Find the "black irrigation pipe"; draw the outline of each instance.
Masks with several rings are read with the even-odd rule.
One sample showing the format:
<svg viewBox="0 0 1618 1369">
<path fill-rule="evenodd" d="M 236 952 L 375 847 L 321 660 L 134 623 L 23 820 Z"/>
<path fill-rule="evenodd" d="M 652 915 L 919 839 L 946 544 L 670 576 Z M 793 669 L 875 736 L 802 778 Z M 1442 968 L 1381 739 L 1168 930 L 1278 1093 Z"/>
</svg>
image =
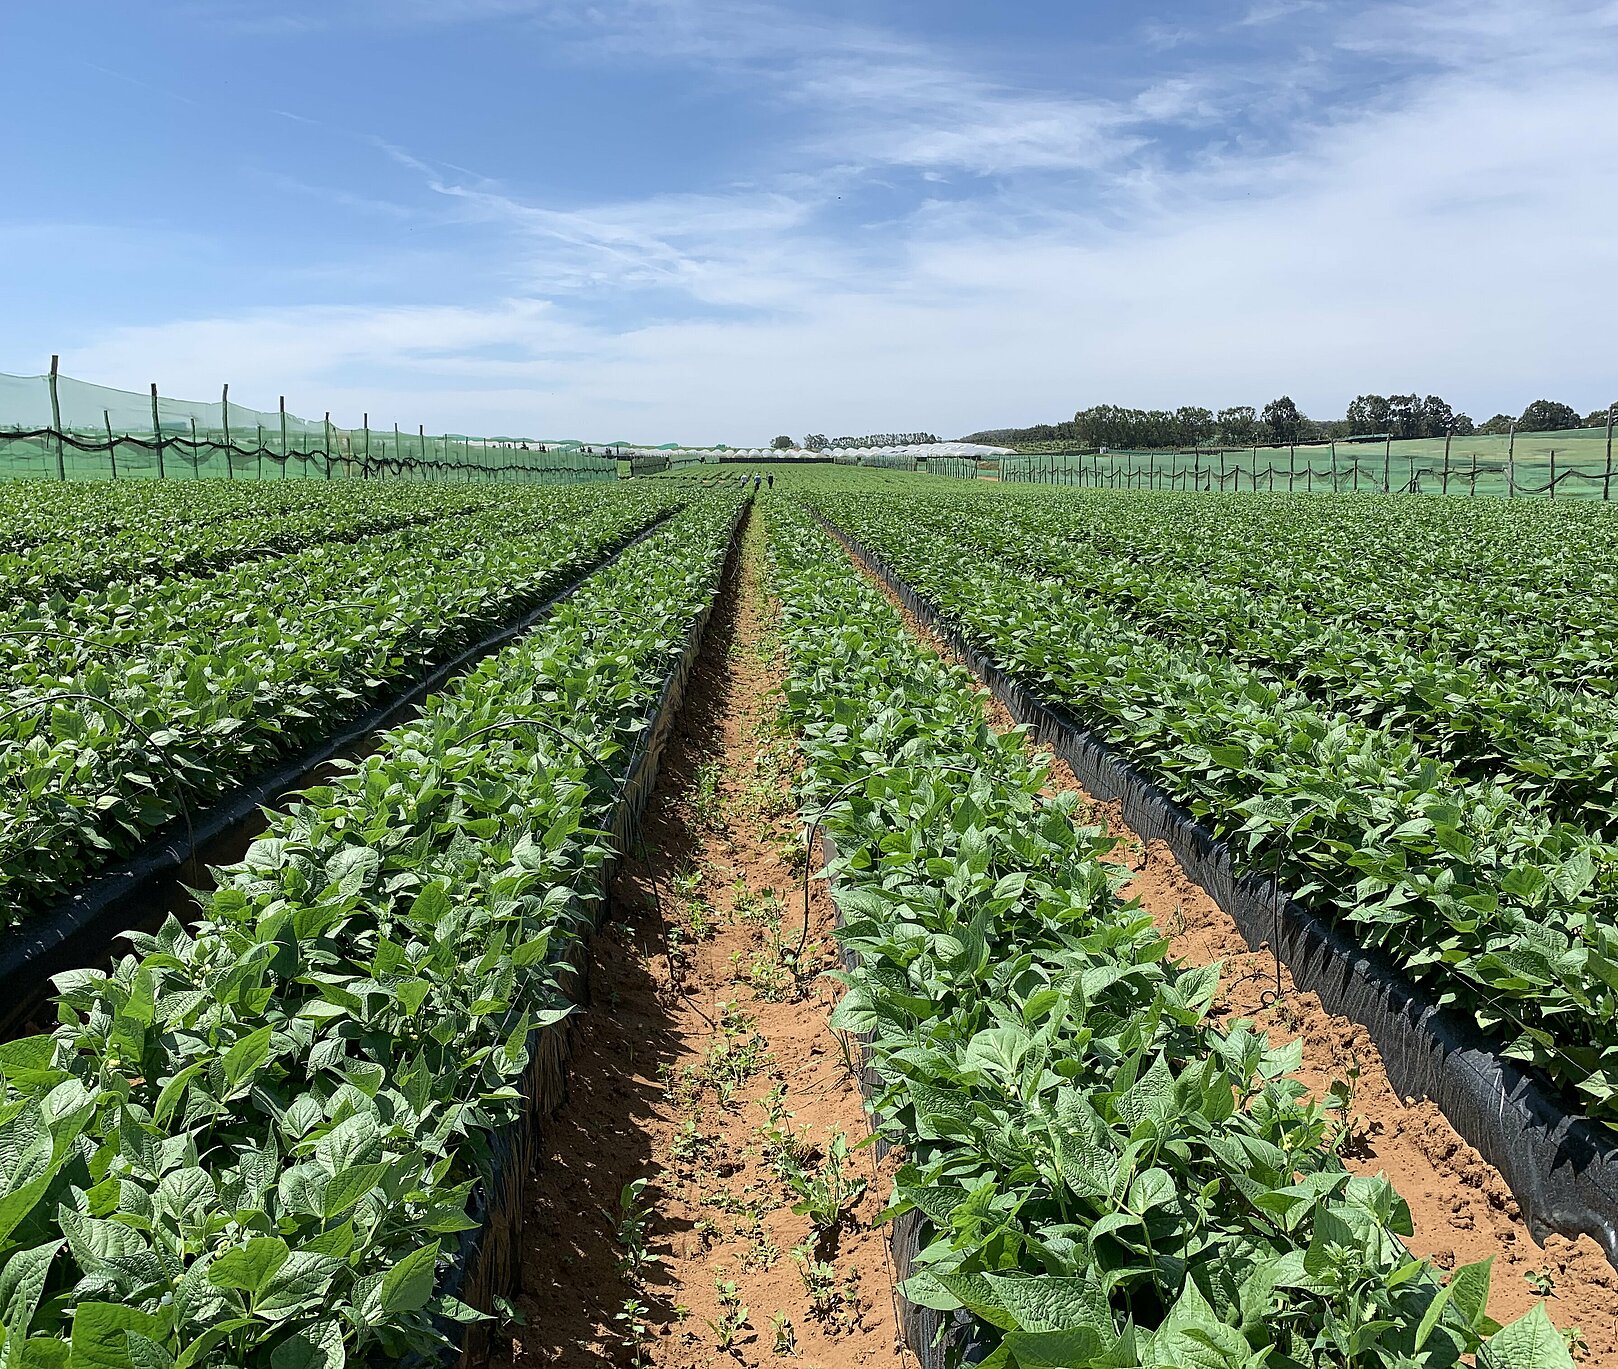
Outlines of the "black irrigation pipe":
<svg viewBox="0 0 1618 1369">
<path fill-rule="evenodd" d="M 1536 1242 L 1551 1234 L 1591 1237 L 1618 1268 L 1618 1132 L 1588 1117 L 1544 1075 L 1504 1057 L 1466 1014 L 1438 1005 L 1427 988 L 1414 982 L 1383 952 L 1360 945 L 1345 930 L 1298 903 L 1273 879 L 1238 873 L 1233 851 L 1142 771 L 1066 709 L 1044 701 L 978 650 L 938 607 L 911 588 L 880 556 L 822 518 L 822 525 L 923 623 L 945 640 L 1011 713 L 1071 766 L 1079 782 L 1099 800 L 1120 800 L 1124 822 L 1145 842 L 1165 840 L 1185 871 L 1232 919 L 1250 947 L 1267 947 L 1290 969 L 1296 989 L 1315 992 L 1327 1010 L 1365 1026 L 1400 1096 L 1431 1098 L 1460 1136 L 1500 1172 Z"/>
<path fill-rule="evenodd" d="M 382 698 L 362 715 L 268 770 L 245 781 L 196 814 L 184 808 L 185 824 L 171 824 L 144 843 L 138 850 L 0 934 L 0 1039 L 9 1038 L 50 998 L 52 975 L 94 963 L 106 956 L 120 932 L 158 926 L 188 877 L 194 877 L 210 848 L 252 836 L 261 826 L 260 811 L 287 794 L 307 786 L 321 768 L 362 746 L 367 738 L 404 720 L 434 691 L 527 632 L 578 590 L 582 583 L 654 533 L 673 515 L 665 514 L 605 547 L 597 557 L 577 570 L 564 588 Z"/>
<path fill-rule="evenodd" d="M 571 1017 L 549 1026 L 535 1028 L 529 1038 L 529 1064 L 520 1086 L 524 1109 L 515 1123 L 493 1137 L 489 1177 L 474 1188 L 468 1214 L 478 1225 L 462 1234 L 458 1249 L 436 1291 L 486 1312 L 521 1285 L 526 1183 L 539 1164 L 546 1122 L 566 1103 L 573 1022 Z M 611 844 L 613 852 L 590 883 L 599 919 L 606 909 L 613 878 L 625 854 L 635 843 L 643 813 L 655 789 L 659 767 L 720 592 L 736 556 L 749 503 L 742 504 L 733 520 L 724 563 L 702 608 L 687 624 L 684 640 L 646 717 L 612 804 Z M 462 1369 L 487 1363 L 499 1325 L 498 1320 L 469 1323 L 443 1323 L 440 1328 L 456 1349 Z M 589 942 L 583 936 L 572 943 L 563 962 L 562 991 L 568 1000 L 583 1007 L 589 1004 Z M 520 717 L 491 725 L 486 731 L 539 721 Z M 610 776 L 605 766 L 570 737 L 559 733 Z M 375 1365 L 397 1362 L 373 1357 Z"/>
</svg>

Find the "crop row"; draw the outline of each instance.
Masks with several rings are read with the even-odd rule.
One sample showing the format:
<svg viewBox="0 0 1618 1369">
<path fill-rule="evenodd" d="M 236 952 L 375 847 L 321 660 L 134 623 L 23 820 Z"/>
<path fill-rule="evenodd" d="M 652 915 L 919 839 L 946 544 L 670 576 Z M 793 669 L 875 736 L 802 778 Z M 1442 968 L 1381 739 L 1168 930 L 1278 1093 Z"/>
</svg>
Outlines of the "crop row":
<svg viewBox="0 0 1618 1369">
<path fill-rule="evenodd" d="M 1330 574 L 1316 570 L 1310 594 L 1256 592 L 1239 572 L 1225 576 L 1214 568 L 1180 571 L 1090 546 L 1091 511 L 1054 503 L 1038 509 L 920 503 L 911 512 L 919 521 L 949 535 L 961 550 L 989 556 L 1009 570 L 1059 583 L 1064 591 L 1119 611 L 1155 638 L 1255 667 L 1278 686 L 1299 688 L 1317 703 L 1372 728 L 1407 737 L 1468 780 L 1499 781 L 1529 802 L 1544 802 L 1553 818 L 1618 837 L 1618 702 L 1608 695 L 1569 692 L 1521 669 L 1518 661 L 1492 662 L 1448 649 L 1430 636 L 1362 624 L 1363 596 L 1357 592 L 1374 572 L 1370 566 Z M 1460 630 L 1487 620 L 1458 595 L 1444 604 L 1450 624 Z M 1602 649 L 1618 643 L 1618 620 L 1613 620 Z"/>
<path fill-rule="evenodd" d="M 960 556 L 920 526 L 904 504 L 870 497 L 824 495 L 816 503 L 934 604 L 987 656 L 1038 694 L 1066 708 L 1151 774 L 1234 850 L 1239 868 L 1275 877 L 1306 905 L 1351 921 L 1361 942 L 1383 947 L 1413 975 L 1434 985 L 1442 1002 L 1464 1002 L 1485 1029 L 1504 1033 L 1508 1052 L 1538 1065 L 1604 1115 L 1618 1113 L 1618 861 L 1613 848 L 1575 827 L 1552 822 L 1497 785 L 1469 783 L 1407 741 L 1356 722 L 1238 663 L 1161 642 L 1106 606 L 1083 602 L 1060 586 Z"/>
<path fill-rule="evenodd" d="M 1110 563 L 1129 563 L 1143 572 L 1242 587 L 1261 597 L 1275 597 L 1333 625 L 1352 625 L 1420 654 L 1432 650 L 1506 676 L 1531 675 L 1568 690 L 1618 691 L 1611 660 L 1618 627 L 1612 607 L 1618 586 L 1618 521 L 1607 506 L 1335 498 L 1267 497 L 1260 499 L 1073 491 L 998 497 L 994 505 Z"/>
<path fill-rule="evenodd" d="M 240 566 L 215 577 L 110 587 L 99 596 L 41 608 L 26 618 L 31 636 L 0 639 L 8 679 L 0 701 L 0 914 L 12 924 L 113 856 L 129 853 L 149 834 L 364 710 L 369 702 L 531 606 L 676 502 L 669 491 L 511 490 L 498 509 Z"/>
<path fill-rule="evenodd" d="M 445 1292 L 446 1256 L 469 1226 L 474 1185 L 487 1178 L 493 1139 L 523 1108 L 519 1087 L 536 1033 L 569 1012 L 556 969 L 594 917 L 616 791 L 689 626 L 714 591 L 735 511 L 736 498 L 702 498 L 586 583 L 536 631 L 492 658 L 332 785 L 313 789 L 276 818 L 240 865 L 222 869 L 193 932 L 172 921 L 108 974 L 85 970 L 61 977 L 57 1031 L 0 1047 L 0 1304 L 7 1364 L 279 1369 L 436 1355 L 444 1321 L 478 1316 Z"/>
<path fill-rule="evenodd" d="M 426 489 L 414 485 L 306 482 L 282 484 L 48 484 L 24 482 L 0 490 L 0 605 L 19 606 L 60 594 L 70 599 L 120 581 L 205 573 L 250 560 L 284 554 L 323 542 L 342 542 L 496 505 L 487 488 Z"/>
<path fill-rule="evenodd" d="M 1097 830 L 1079 825 L 1075 797 L 1042 794 L 1047 775 L 1016 733 L 996 737 L 969 678 L 919 648 L 894 612 L 802 515 L 779 516 L 769 538 L 789 670 L 785 699 L 806 763 L 803 809 L 836 840 L 830 871 L 842 919 L 839 937 L 856 958 L 833 1024 L 863 1034 L 880 1084 L 874 1104 L 881 1130 L 905 1151 L 892 1206 L 925 1217 L 904 1296 L 923 1307 L 970 1311 L 991 1346 L 988 1364 L 1026 1369 L 1144 1366 L 1450 1366 L 1487 1336 L 1488 1263 L 1457 1270 L 1448 1284 L 1401 1245 L 1410 1213 L 1384 1178 L 1351 1177 L 1340 1164 L 1343 1094 L 1315 1101 L 1294 1077 L 1298 1045 L 1274 1048 L 1243 1024 L 1224 1032 L 1206 1022 L 1219 968 L 1175 965 L 1148 917 L 1118 897 Z M 1570 1365 L 1541 1309 L 1491 1339 L 1492 1364 Z"/>
</svg>

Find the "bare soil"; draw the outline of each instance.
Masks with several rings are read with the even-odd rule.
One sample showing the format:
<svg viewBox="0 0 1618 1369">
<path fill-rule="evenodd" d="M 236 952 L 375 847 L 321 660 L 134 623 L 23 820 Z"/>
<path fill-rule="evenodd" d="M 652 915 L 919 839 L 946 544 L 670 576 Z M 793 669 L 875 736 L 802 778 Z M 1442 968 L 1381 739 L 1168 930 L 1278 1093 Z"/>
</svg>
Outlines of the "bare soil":
<svg viewBox="0 0 1618 1369">
<path fill-rule="evenodd" d="M 1337 1080 L 1351 1081 L 1354 1140 L 1344 1161 L 1354 1173 L 1387 1175 L 1410 1207 L 1414 1234 L 1405 1244 L 1443 1269 L 1494 1256 L 1489 1312 L 1499 1322 L 1511 1321 L 1541 1301 L 1559 1329 L 1577 1328 L 1574 1356 L 1584 1366 L 1618 1369 L 1618 1275 L 1593 1240 L 1552 1235 L 1542 1245 L 1535 1242 L 1498 1171 L 1460 1137 L 1432 1101 L 1399 1097 L 1366 1030 L 1350 1019 L 1327 1012 L 1315 994 L 1298 991 L 1283 964 L 1277 986 L 1275 959 L 1267 949 L 1251 950 L 1228 915 L 1186 874 L 1165 842 L 1146 844 L 1121 820 L 1119 805 L 1098 801 L 1085 790 L 1067 764 L 1041 745 L 1049 764 L 1049 789 L 1080 794 L 1082 814 L 1116 838 L 1108 859 L 1131 872 L 1122 894 L 1138 902 L 1170 940 L 1172 957 L 1195 966 L 1220 961 L 1225 968 L 1212 1018 L 1227 1024 L 1245 1018 L 1277 1044 L 1301 1039 L 1304 1059 L 1297 1076 L 1319 1096 Z M 869 576 L 903 617 L 910 630 L 941 657 L 965 666 L 953 649 L 905 607 L 875 576 Z M 1008 709 L 981 684 L 989 722 L 1000 732 L 1016 725 Z"/>
<path fill-rule="evenodd" d="M 867 1123 L 848 1057 L 826 1022 L 836 989 L 819 975 L 834 965 L 831 903 L 817 885 L 801 956 L 803 851 L 789 791 L 797 756 L 774 724 L 779 678 L 760 556 L 764 502 L 752 515 L 738 567 L 727 577 L 644 823 L 644 848 L 624 864 L 614 890 L 614 917 L 593 944 L 590 1006 L 577 1029 L 569 1102 L 548 1128 L 544 1160 L 529 1189 L 523 1293 L 492 1360 L 498 1366 L 646 1365 L 669 1369 L 792 1363 L 824 1369 L 883 1369 L 912 1362 L 900 1345 L 885 1228 L 874 1225 L 890 1186 L 866 1147 Z M 816 1223 L 791 1209 L 801 1196 L 783 1175 L 792 1168 L 812 1179 L 837 1174 L 852 1193 L 839 1220 Z M 851 1151 L 838 1163 L 833 1148 L 845 1136 Z"/>
</svg>

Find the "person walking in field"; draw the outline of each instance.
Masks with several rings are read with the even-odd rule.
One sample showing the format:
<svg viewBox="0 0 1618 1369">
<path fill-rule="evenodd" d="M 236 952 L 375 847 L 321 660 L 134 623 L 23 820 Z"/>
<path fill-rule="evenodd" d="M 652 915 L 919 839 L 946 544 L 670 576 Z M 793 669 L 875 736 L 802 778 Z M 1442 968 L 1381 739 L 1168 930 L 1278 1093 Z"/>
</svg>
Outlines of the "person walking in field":
<svg viewBox="0 0 1618 1369">
<path fill-rule="evenodd" d="M 768 488 L 773 491 L 774 479 L 774 475 L 772 471 L 766 476 Z"/>
</svg>

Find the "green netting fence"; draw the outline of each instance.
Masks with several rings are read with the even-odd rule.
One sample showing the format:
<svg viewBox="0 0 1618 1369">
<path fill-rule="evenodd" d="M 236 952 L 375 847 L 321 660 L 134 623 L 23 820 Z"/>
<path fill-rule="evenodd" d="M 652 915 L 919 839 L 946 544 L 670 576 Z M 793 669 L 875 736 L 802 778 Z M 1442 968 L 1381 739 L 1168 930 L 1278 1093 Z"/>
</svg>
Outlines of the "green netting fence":
<svg viewBox="0 0 1618 1369">
<path fill-rule="evenodd" d="M 979 460 L 975 457 L 948 456 L 946 457 L 923 457 L 918 468 L 923 469 L 929 474 L 976 480 L 979 476 Z"/>
<path fill-rule="evenodd" d="M 1351 442 L 1209 450 L 1095 451 L 1004 456 L 999 462 L 1002 481 L 1111 488 L 1248 491 L 1369 492 L 1611 500 L 1618 491 L 1614 462 L 1612 416 L 1606 426 L 1556 431 L 1360 443 Z"/>
<path fill-rule="evenodd" d="M 259 411 L 231 402 L 227 385 L 216 403 L 162 397 L 154 384 L 147 396 L 75 380 L 58 374 L 37 376 L 0 375 L 0 479 L 40 478 L 64 480 L 183 479 L 256 480 L 390 478 L 446 481 L 481 480 L 560 484 L 618 479 L 616 456 L 575 442 L 425 433 L 425 429 L 373 428 L 367 415 L 360 429 L 339 427 L 329 417 L 313 421 L 286 412 L 283 398 L 277 411 Z"/>
<path fill-rule="evenodd" d="M 913 472 L 924 468 L 924 459 L 913 454 L 839 451 L 832 459 L 835 464 L 881 469 L 907 471 Z"/>
</svg>

